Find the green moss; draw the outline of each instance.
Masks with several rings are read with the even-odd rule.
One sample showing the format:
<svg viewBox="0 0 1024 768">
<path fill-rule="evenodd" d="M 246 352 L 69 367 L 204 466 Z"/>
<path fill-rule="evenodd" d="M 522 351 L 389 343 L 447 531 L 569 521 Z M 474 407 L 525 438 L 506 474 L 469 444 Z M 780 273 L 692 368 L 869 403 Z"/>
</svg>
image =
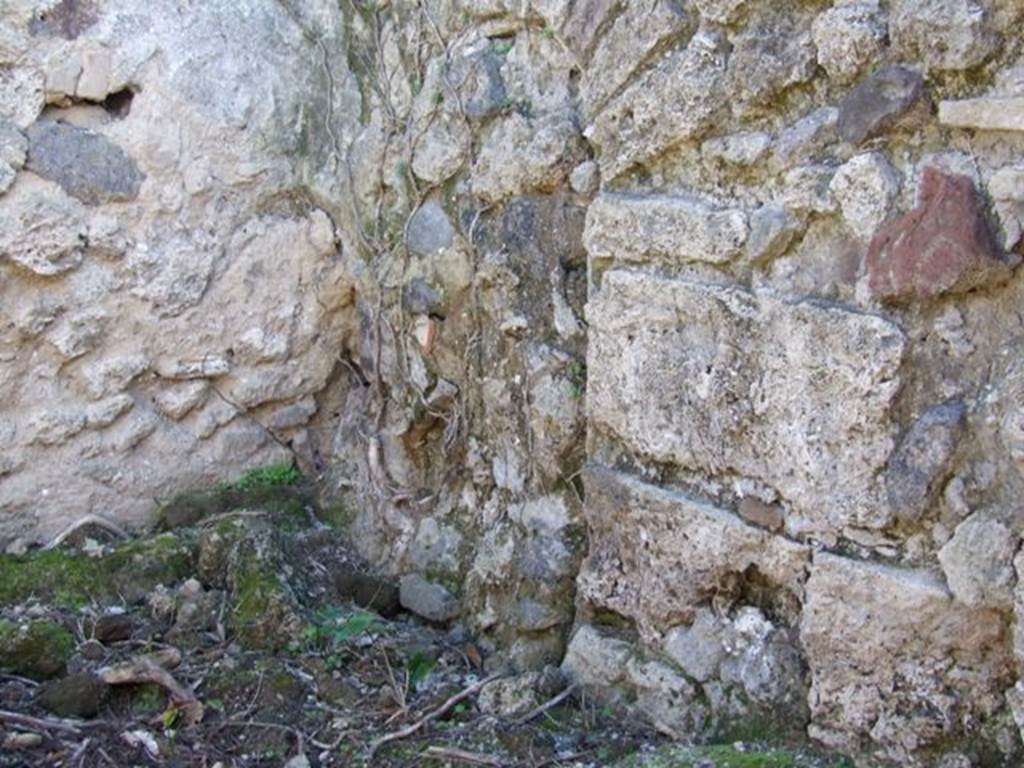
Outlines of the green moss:
<svg viewBox="0 0 1024 768">
<path fill-rule="evenodd" d="M 719 768 L 846 768 L 850 765 L 846 759 L 840 756 L 826 757 L 809 753 L 776 749 L 751 748 L 741 751 L 730 745 L 713 745 L 701 747 L 668 746 L 651 753 L 632 755 L 615 764 L 613 768 L 696 768 L 710 763 Z"/>
<path fill-rule="evenodd" d="M 74 638 L 62 625 L 48 621 L 35 621 L 26 626 L 0 619 L 0 669 L 35 679 L 47 679 L 55 676 L 63 670 L 75 647 Z"/>
<path fill-rule="evenodd" d="M 99 559 L 80 554 L 61 550 L 44 551 L 22 556 L 0 555 L 0 604 L 15 604 L 34 597 L 61 607 L 76 609 L 91 602 L 123 597 L 131 601 L 139 599 L 158 584 L 176 582 L 188 577 L 193 571 L 195 555 L 194 541 L 188 536 L 166 534 L 125 543 Z"/>
<path fill-rule="evenodd" d="M 241 509 L 259 509 L 281 519 L 286 524 L 305 521 L 306 506 L 316 507 L 311 489 L 305 485 L 302 476 L 293 465 L 274 465 L 251 470 L 234 482 L 222 484 L 213 488 L 186 491 L 176 495 L 160 509 L 161 524 L 164 529 L 171 530 L 194 525 L 207 518 Z"/>
</svg>

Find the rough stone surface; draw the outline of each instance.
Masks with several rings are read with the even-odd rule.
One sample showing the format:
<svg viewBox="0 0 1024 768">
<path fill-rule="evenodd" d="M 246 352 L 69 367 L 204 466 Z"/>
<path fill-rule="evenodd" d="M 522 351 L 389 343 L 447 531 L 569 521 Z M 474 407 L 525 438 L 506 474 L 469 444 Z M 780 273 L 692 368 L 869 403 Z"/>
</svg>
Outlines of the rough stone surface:
<svg viewBox="0 0 1024 768">
<path fill-rule="evenodd" d="M 591 533 L 590 548 L 578 581 L 581 596 L 589 605 L 616 613 L 635 621 L 643 637 L 650 639 L 678 623 L 691 623 L 706 600 L 720 592 L 725 600 L 730 590 L 742 591 L 744 578 L 761 578 L 774 593 L 780 610 L 790 609 L 799 601 L 808 553 L 807 548 L 749 525 L 729 512 L 689 498 L 683 494 L 647 484 L 620 473 L 595 468 L 588 471 L 585 483 L 589 500 L 587 519 Z"/>
<path fill-rule="evenodd" d="M 927 747 L 960 734 L 964 718 L 983 716 L 999 708 L 1004 687 L 1012 678 L 1013 662 L 1006 643 L 1008 628 L 1004 617 L 991 610 L 968 608 L 954 602 L 942 584 L 927 574 L 859 562 L 827 554 L 815 555 L 799 634 L 811 669 L 811 735 L 832 747 L 858 752 L 880 750 L 906 765 L 927 765 L 913 756 Z"/>
<path fill-rule="evenodd" d="M 588 307 L 590 327 L 588 410 L 593 428 L 615 436 L 639 454 L 695 470 L 731 472 L 775 487 L 787 507 L 787 530 L 792 533 L 833 532 L 847 525 L 882 527 L 891 519 L 878 476 L 893 446 L 893 432 L 887 410 L 897 390 L 904 337 L 896 327 L 881 317 L 812 302 L 786 302 L 774 296 L 686 281 L 669 281 L 617 271 L 605 274 L 601 290 Z"/>
<path fill-rule="evenodd" d="M 702 200 L 670 196 L 628 196 L 604 193 L 588 209 L 584 243 L 592 257 L 624 262 L 661 262 L 676 264 L 691 261 L 719 264 L 733 259 L 740 253 L 748 232 L 746 215 L 742 210 L 717 208 Z"/>
<path fill-rule="evenodd" d="M 882 228 L 872 241 L 867 258 L 867 267 L 870 289 L 875 296 L 889 300 L 929 299 L 943 294 L 965 292 L 1009 276 L 1010 267 L 1001 257 L 982 201 L 971 179 L 965 176 L 949 175 L 928 166 L 923 173 L 920 190 L 920 203 L 916 208 Z"/>
<path fill-rule="evenodd" d="M 723 85 L 727 57 L 725 40 L 715 33 L 702 32 L 694 36 L 686 47 L 660 60 L 655 67 L 626 89 L 599 114 L 585 132 L 590 141 L 600 149 L 598 158 L 602 176 L 606 181 L 614 178 L 634 164 L 650 159 L 681 141 L 699 136 L 711 127 L 715 117 L 727 104 Z"/>
<path fill-rule="evenodd" d="M 838 118 L 838 132 L 842 139 L 853 144 L 859 144 L 892 128 L 921 98 L 924 92 L 923 77 L 914 69 L 902 66 L 890 66 L 877 71 L 860 83 L 841 103 Z"/>
<path fill-rule="evenodd" d="M 1011 608 L 1013 603 L 1013 587 L 1015 583 L 1014 559 L 1019 547 L 1020 537 L 999 520 L 986 518 L 981 512 L 959 524 L 953 536 L 938 553 L 938 558 L 943 567 L 950 590 L 957 600 L 970 607 Z"/>
<path fill-rule="evenodd" d="M 812 26 L 812 34 L 817 53 L 818 62 L 833 80 L 839 83 L 847 83 L 855 80 L 867 65 L 876 60 L 882 49 L 887 32 L 883 14 L 876 0 L 865 2 L 838 3 L 827 11 L 816 17 Z"/>
<path fill-rule="evenodd" d="M 566 662 L 620 716 L 694 742 L 754 727 L 824 736 L 870 766 L 1021 765 L 1024 746 L 1009 725 L 1024 716 L 1021 579 L 1006 566 L 1020 535 L 1019 500 L 1024 492 L 1024 370 L 1019 312 L 1024 290 L 1013 271 L 1024 225 L 1018 102 L 1024 92 L 1019 40 L 1024 7 L 1013 0 L 843 0 L 790 3 L 743 0 L 392 0 L 370 4 L 316 0 L 13 2 L 0 8 L 0 548 L 17 554 L 91 512 L 136 528 L 205 509 L 168 501 L 236 480 L 252 467 L 295 463 L 316 488 L 318 512 L 345 530 L 381 584 L 334 584 L 372 608 L 398 611 L 402 577 L 418 576 L 499 666 L 529 669 Z M 290 563 L 265 531 L 246 543 L 204 541 L 204 574 L 221 553 L 216 589 L 244 589 L 245 577 Z M 250 642 L 286 643 L 301 627 L 295 603 L 277 580 L 236 625 Z M 208 625 L 215 591 L 161 596 L 186 629 Z M 984 638 L 992 658 L 1015 656 L 1016 667 L 980 664 L 971 632 L 1013 623 L 1019 634 Z M 806 579 L 809 550 L 845 555 L 843 576 Z"/>
<path fill-rule="evenodd" d="M 896 171 L 883 153 L 871 152 L 855 156 L 837 171 L 830 184 L 830 189 L 837 200 L 847 225 L 856 236 L 866 242 L 870 241 L 878 228 L 888 217 L 899 189 L 900 181 Z"/>
<path fill-rule="evenodd" d="M 920 59 L 931 70 L 965 70 L 981 64 L 994 52 L 999 43 L 999 38 L 991 27 L 992 13 L 990 5 L 976 0 L 900 0 L 893 4 L 890 20 L 890 34 L 894 47 L 906 59 Z"/>
</svg>

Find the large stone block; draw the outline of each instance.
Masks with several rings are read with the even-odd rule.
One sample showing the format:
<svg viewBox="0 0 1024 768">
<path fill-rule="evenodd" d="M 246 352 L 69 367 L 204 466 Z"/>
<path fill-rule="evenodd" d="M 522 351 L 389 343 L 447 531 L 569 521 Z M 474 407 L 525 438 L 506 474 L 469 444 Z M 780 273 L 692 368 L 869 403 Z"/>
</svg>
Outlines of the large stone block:
<svg viewBox="0 0 1024 768">
<path fill-rule="evenodd" d="M 713 599 L 740 602 L 746 600 L 745 585 L 754 583 L 773 600 L 778 613 L 795 616 L 802 593 L 802 581 L 810 553 L 804 546 L 745 523 L 736 515 L 672 490 L 657 487 L 612 470 L 592 466 L 585 474 L 586 513 L 591 546 L 578 581 L 579 596 L 593 608 L 612 611 L 635 621 L 642 637 L 652 641 L 674 625 L 693 623 L 699 608 Z"/>
<path fill-rule="evenodd" d="M 635 195 L 606 193 L 597 198 L 588 210 L 584 241 L 590 256 L 625 261 L 659 261 L 671 264 L 690 262 L 726 263 L 740 253 L 748 235 L 747 215 L 741 210 L 718 208 L 698 199 L 671 195 Z"/>
<path fill-rule="evenodd" d="M 592 428 L 625 444 L 640 456 L 722 478 L 749 478 L 776 489 L 787 512 L 786 530 L 792 535 L 832 536 L 847 526 L 884 527 L 891 519 L 880 475 L 893 448 L 894 431 L 888 410 L 899 386 L 899 367 L 905 342 L 904 334 L 886 318 L 813 300 L 790 301 L 768 293 L 753 294 L 741 289 L 611 270 L 604 276 L 602 288 L 589 304 L 588 406 Z"/>
<path fill-rule="evenodd" d="M 810 734 L 830 747 L 855 752 L 882 752 L 894 764 L 908 766 L 935 765 L 920 753 L 940 741 L 958 737 L 964 724 L 994 713 L 1002 704 L 1002 691 L 1013 682 L 1013 662 L 1006 616 L 993 610 L 970 609 L 955 602 L 942 583 L 929 574 L 876 565 L 819 552 L 812 565 L 801 626 L 801 639 L 812 674 Z"/>
</svg>

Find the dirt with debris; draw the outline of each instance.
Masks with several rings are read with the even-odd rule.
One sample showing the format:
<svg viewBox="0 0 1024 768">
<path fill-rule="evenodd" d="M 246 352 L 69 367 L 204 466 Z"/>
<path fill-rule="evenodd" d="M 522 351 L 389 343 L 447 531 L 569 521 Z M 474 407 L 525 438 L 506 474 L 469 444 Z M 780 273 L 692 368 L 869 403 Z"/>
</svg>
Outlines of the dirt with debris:
<svg viewBox="0 0 1024 768">
<path fill-rule="evenodd" d="M 165 519 L 172 530 L 124 543 L 110 530 L 90 523 L 64 537 L 59 548 L 0 557 L 0 768 L 23 766 L 167 766 L 304 768 L 308 766 L 497 766 L 535 768 L 546 766 L 700 766 L 704 768 L 836 768 L 846 763 L 792 747 L 747 743 L 689 748 L 674 746 L 614 711 L 596 705 L 553 668 L 517 674 L 500 666 L 461 626 L 432 626 L 401 610 L 395 585 L 371 573 L 352 552 L 342 532 L 320 523 L 300 489 L 253 493 L 220 492 L 207 506 L 193 499 L 203 513 L 182 518 L 180 502 Z"/>
</svg>

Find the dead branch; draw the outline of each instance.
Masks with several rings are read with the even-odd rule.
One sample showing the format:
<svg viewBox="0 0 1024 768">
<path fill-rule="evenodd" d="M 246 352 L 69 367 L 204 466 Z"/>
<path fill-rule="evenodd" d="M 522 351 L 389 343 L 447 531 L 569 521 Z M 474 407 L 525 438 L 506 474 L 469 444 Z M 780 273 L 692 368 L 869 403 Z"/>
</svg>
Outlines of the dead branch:
<svg viewBox="0 0 1024 768">
<path fill-rule="evenodd" d="M 524 725 L 558 705 L 575 693 L 578 688 L 578 684 L 574 683 L 554 697 L 518 719 L 514 721 L 515 726 Z"/>
<path fill-rule="evenodd" d="M 74 721 L 52 718 L 40 718 L 3 710 L 0 710 L 0 720 L 21 727 L 52 732 L 58 732 L 81 735 L 81 728 L 86 724 Z"/>
<path fill-rule="evenodd" d="M 386 735 L 374 741 L 369 748 L 368 759 L 372 759 L 376 752 L 383 746 L 388 743 L 405 738 L 417 732 L 430 722 L 445 714 L 455 705 L 479 692 L 483 687 L 492 682 L 507 675 L 503 672 L 497 672 L 469 686 L 445 701 L 442 705 L 428 713 L 414 723 L 404 728 Z"/>
<path fill-rule="evenodd" d="M 429 746 L 422 755 L 425 757 L 440 760 L 445 760 L 480 766 L 488 766 L 492 768 L 501 768 L 506 764 L 501 760 L 493 756 L 471 752 L 455 748 L 436 746 Z"/>
</svg>

